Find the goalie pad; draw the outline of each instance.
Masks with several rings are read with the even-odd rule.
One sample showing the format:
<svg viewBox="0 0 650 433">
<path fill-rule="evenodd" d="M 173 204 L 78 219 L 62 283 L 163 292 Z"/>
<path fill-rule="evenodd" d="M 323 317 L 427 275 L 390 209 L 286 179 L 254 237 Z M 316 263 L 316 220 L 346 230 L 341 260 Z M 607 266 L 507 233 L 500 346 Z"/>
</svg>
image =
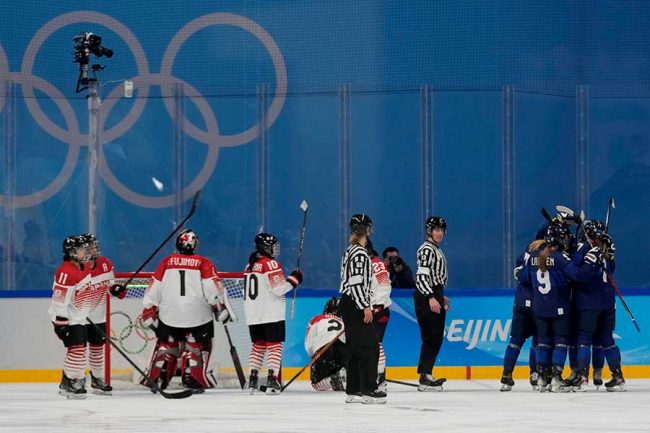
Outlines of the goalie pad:
<svg viewBox="0 0 650 433">
<path fill-rule="evenodd" d="M 198 384 L 203 388 L 213 388 L 217 385 L 209 379 L 207 371 L 209 364 L 212 345 L 211 342 L 186 342 L 181 357 L 181 370 L 183 373 L 183 383 L 190 387 L 194 387 L 194 384 Z"/>
<path fill-rule="evenodd" d="M 175 342 L 161 342 L 159 339 L 153 352 L 152 359 L 147 373 L 147 377 L 143 378 L 140 383 L 145 386 L 150 387 L 152 383 L 160 380 L 159 387 L 164 390 L 169 384 L 175 372 L 177 364 L 177 360 L 180 354 L 179 343 Z"/>
</svg>

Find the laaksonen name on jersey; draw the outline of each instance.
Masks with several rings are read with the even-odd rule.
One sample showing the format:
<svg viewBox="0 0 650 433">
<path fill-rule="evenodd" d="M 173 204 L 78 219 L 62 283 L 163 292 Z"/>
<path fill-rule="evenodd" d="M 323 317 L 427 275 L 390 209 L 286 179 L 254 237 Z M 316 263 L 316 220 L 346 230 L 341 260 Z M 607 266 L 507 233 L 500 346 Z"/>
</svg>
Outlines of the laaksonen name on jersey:
<svg viewBox="0 0 650 433">
<path fill-rule="evenodd" d="M 185 257 L 170 257 L 168 260 L 168 266 L 181 266 L 185 267 L 198 268 L 201 263 L 200 259 Z"/>
</svg>

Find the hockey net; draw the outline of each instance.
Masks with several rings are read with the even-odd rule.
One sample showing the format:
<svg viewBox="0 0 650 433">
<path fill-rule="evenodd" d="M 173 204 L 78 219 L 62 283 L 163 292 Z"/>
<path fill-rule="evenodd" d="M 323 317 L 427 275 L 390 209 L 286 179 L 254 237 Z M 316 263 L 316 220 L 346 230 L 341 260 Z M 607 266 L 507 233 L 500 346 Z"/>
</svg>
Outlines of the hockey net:
<svg viewBox="0 0 650 433">
<path fill-rule="evenodd" d="M 147 371 L 156 342 L 156 338 L 154 332 L 142 324 L 142 299 L 152 274 L 148 273 L 141 273 L 129 283 L 127 295 L 122 301 L 108 295 L 107 308 L 107 326 L 110 330 L 110 339 L 124 352 L 145 372 Z M 235 323 L 228 323 L 228 329 L 242 365 L 246 367 L 251 346 L 250 336 L 245 321 L 243 301 L 243 273 L 230 273 L 218 272 L 224 288 L 228 293 L 229 301 L 238 319 Z M 217 388 L 236 388 L 240 386 L 232 358 L 228 341 L 223 326 L 215 322 L 215 334 L 208 372 L 217 380 Z M 140 382 L 141 376 L 111 345 L 107 343 L 105 359 L 106 379 L 115 388 L 132 388 Z M 125 284 L 133 273 L 116 273 L 116 283 Z M 178 377 L 171 382 L 173 386 L 180 381 Z"/>
</svg>

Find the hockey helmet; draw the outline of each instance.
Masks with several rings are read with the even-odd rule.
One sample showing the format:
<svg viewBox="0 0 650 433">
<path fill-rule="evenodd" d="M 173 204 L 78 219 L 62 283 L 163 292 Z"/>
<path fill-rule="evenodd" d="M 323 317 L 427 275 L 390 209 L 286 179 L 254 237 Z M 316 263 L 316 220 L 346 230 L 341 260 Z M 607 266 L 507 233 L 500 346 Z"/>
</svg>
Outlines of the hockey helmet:
<svg viewBox="0 0 650 433">
<path fill-rule="evenodd" d="M 583 226 L 585 234 L 589 239 L 596 240 L 600 238 L 607 231 L 604 223 L 600 221 L 596 220 L 589 220 L 584 222 Z"/>
<path fill-rule="evenodd" d="M 91 233 L 87 233 L 81 236 L 85 239 L 85 241 L 89 246 L 90 256 L 91 254 L 91 260 L 94 260 L 98 258 L 101 254 L 98 241 L 96 237 Z"/>
<path fill-rule="evenodd" d="M 431 216 L 427 218 L 425 223 L 426 233 L 430 234 L 434 229 L 439 228 L 446 232 L 447 226 L 446 220 L 442 217 L 438 216 Z"/>
<path fill-rule="evenodd" d="M 351 233 L 355 234 L 360 235 L 370 236 L 372 232 L 372 227 L 373 223 L 371 218 L 365 214 L 354 214 L 351 218 L 349 223 L 350 227 Z"/>
<path fill-rule="evenodd" d="M 187 255 L 193 255 L 198 248 L 199 243 L 199 239 L 196 233 L 191 229 L 185 229 L 177 236 L 176 243 L 176 247 L 178 251 L 182 254 Z"/>
<path fill-rule="evenodd" d="M 278 257 L 280 253 L 280 245 L 278 240 L 276 236 L 272 234 L 268 233 L 260 233 L 255 236 L 254 242 L 256 249 L 260 254 L 274 258 Z"/>
<path fill-rule="evenodd" d="M 340 302 L 339 298 L 335 297 L 331 297 L 326 303 L 324 307 L 323 313 L 326 314 L 331 314 L 338 315 L 339 313 L 339 302 Z"/>
<path fill-rule="evenodd" d="M 568 251 L 571 245 L 571 241 L 572 235 L 566 226 L 562 224 L 550 224 L 545 235 L 544 240 L 549 244 L 556 246 L 561 251 Z"/>
</svg>

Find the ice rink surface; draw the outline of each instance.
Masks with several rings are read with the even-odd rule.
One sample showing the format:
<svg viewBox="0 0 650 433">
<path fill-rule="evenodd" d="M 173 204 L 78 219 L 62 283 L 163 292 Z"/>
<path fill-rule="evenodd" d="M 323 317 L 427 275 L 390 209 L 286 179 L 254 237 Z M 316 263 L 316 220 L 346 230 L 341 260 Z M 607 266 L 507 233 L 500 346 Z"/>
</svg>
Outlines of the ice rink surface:
<svg viewBox="0 0 650 433">
<path fill-rule="evenodd" d="M 113 397 L 90 395 L 84 400 L 69 400 L 57 395 L 57 384 L 0 384 L 0 432 L 96 433 L 121 432 L 181 433 L 186 432 L 302 432 L 445 432 L 449 433 L 468 432 L 650 432 L 650 379 L 628 379 L 627 392 L 613 393 L 591 390 L 585 393 L 543 394 L 532 392 L 524 380 L 519 380 L 511 393 L 500 393 L 497 381 L 448 381 L 443 392 L 421 393 L 408 386 L 390 384 L 387 405 L 344 404 L 344 393 L 319 393 L 312 390 L 306 382 L 295 382 L 280 396 L 252 395 L 239 390 L 214 390 L 182 400 L 170 400 L 143 390 L 114 391 Z"/>
</svg>

